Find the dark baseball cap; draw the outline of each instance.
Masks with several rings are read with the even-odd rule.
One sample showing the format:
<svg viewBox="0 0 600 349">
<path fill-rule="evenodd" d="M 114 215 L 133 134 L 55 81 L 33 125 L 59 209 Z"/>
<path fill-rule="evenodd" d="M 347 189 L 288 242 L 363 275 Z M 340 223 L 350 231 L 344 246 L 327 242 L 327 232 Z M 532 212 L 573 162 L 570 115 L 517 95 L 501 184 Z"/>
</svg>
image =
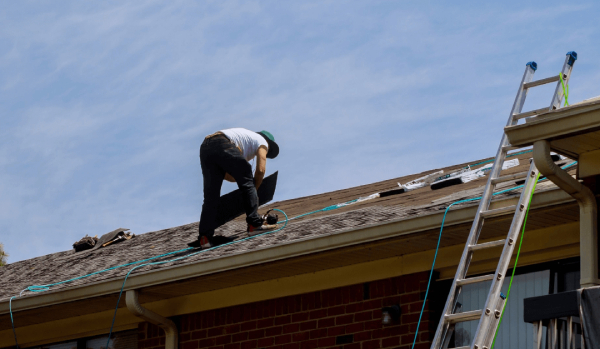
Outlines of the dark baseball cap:
<svg viewBox="0 0 600 349">
<path fill-rule="evenodd" d="M 277 157 L 279 153 L 279 147 L 275 141 L 274 137 L 273 136 L 270 132 L 264 130 L 256 133 L 260 134 L 267 141 L 268 145 L 268 149 L 267 158 L 268 158 L 272 159 Z"/>
</svg>

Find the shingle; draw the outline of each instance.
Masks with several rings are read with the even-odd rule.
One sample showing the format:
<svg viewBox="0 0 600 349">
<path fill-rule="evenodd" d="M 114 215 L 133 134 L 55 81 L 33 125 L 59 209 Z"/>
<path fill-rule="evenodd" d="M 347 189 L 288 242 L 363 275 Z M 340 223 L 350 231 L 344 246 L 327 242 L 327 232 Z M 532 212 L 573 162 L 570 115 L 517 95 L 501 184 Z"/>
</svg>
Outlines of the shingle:
<svg viewBox="0 0 600 349">
<path fill-rule="evenodd" d="M 433 191 L 427 187 L 401 194 L 361 202 L 334 210 L 318 213 L 291 221 L 284 230 L 268 235 L 264 235 L 213 250 L 203 252 L 182 260 L 158 266 L 148 266 L 136 269 L 133 274 L 149 270 L 158 269 L 166 265 L 179 265 L 197 263 L 224 256 L 301 240 L 337 233 L 341 230 L 400 219 L 408 219 L 444 210 L 450 203 L 466 198 L 479 196 L 488 177 L 484 177 L 471 182 Z M 187 242 L 195 240 L 199 223 L 195 222 L 177 227 L 141 234 L 137 234 L 135 238 L 99 249 L 76 253 L 71 250 L 51 254 L 13 263 L 0 268 L 0 301 L 16 294 L 28 286 L 49 284 L 74 278 L 101 270 L 184 249 Z M 308 212 L 382 191 L 397 188 L 397 182 L 404 183 L 433 171 L 336 191 L 283 201 L 271 204 L 266 208 L 280 208 L 292 217 Z M 72 282 L 54 286 L 53 290 L 65 288 L 124 276 L 133 266 L 112 270 Z M 217 229 L 216 234 L 245 236 L 245 221 L 243 215 Z M 525 171 L 530 161 L 522 161 L 520 166 L 510 169 L 507 173 Z M 551 182 L 538 185 L 537 192 L 554 188 Z M 462 164 L 443 169 L 448 172 L 466 165 Z M 518 191 L 502 194 L 503 197 L 517 195 Z M 531 154 L 525 154 L 518 157 L 524 160 Z M 158 260 L 165 260 L 176 256 L 172 255 Z"/>
</svg>

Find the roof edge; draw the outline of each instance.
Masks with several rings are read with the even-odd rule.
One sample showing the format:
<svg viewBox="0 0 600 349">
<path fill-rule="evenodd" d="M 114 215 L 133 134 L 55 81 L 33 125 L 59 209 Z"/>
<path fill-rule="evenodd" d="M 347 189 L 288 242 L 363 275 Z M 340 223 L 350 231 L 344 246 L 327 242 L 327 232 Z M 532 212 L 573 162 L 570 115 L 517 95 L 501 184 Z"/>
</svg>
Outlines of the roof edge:
<svg viewBox="0 0 600 349">
<path fill-rule="evenodd" d="M 195 277 L 228 271 L 234 269 L 322 252 L 389 238 L 413 234 L 440 227 L 444 211 L 407 219 L 403 218 L 383 223 L 372 224 L 356 229 L 351 228 L 317 238 L 309 238 L 271 247 L 267 247 L 224 257 L 206 260 L 198 263 L 175 266 L 133 275 L 128 278 L 124 291 L 173 282 Z M 22 311 L 99 296 L 118 293 L 123 285 L 123 276 L 85 285 L 14 299 L 12 303 L 13 312 Z M 541 208 L 576 201 L 563 190 L 557 188 L 536 194 L 532 201 L 532 208 Z M 446 218 L 445 226 L 449 226 L 471 222 L 478 205 L 470 205 L 449 211 Z M 512 197 L 492 202 L 491 208 L 498 208 L 516 204 L 518 197 Z M 0 315 L 9 313 L 9 299 L 0 302 Z"/>
</svg>

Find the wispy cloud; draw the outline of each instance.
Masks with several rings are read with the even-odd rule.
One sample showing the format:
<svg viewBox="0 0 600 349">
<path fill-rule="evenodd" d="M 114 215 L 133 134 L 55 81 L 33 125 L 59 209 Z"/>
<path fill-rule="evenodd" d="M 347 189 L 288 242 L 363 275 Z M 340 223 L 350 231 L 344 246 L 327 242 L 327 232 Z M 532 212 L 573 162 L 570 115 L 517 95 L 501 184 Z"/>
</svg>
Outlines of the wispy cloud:
<svg viewBox="0 0 600 349">
<path fill-rule="evenodd" d="M 526 61 L 538 60 L 542 77 L 556 73 L 569 49 L 581 53 L 572 81 L 571 96 L 576 100 L 600 94 L 596 19 L 600 11 L 594 2 L 568 7 L 557 1 L 542 5 L 469 3 L 460 5 L 435 2 L 406 3 L 385 1 L 355 2 L 314 1 L 285 3 L 275 1 L 161 2 L 157 1 L 85 3 L 75 1 L 58 4 L 21 2 L 4 5 L 0 20 L 0 237 L 13 261 L 66 249 L 81 236 L 101 234 L 123 225 L 139 233 L 197 221 L 202 197 L 198 150 L 202 137 L 224 127 L 241 127 L 270 130 L 282 146 L 281 157 L 268 163 L 268 171 L 280 170 L 277 200 L 343 188 L 493 155 Z M 547 103 L 545 95 L 532 95 L 531 105 Z M 578 17 L 578 25 L 566 27 L 563 17 Z"/>
</svg>

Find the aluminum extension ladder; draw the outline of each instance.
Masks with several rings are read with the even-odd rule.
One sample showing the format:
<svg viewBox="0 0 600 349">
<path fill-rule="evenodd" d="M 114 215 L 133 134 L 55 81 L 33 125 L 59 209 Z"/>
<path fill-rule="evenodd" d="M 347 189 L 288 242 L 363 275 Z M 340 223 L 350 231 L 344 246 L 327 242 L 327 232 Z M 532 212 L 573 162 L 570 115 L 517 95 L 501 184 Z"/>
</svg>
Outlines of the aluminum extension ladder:
<svg viewBox="0 0 600 349">
<path fill-rule="evenodd" d="M 478 326 L 470 346 L 459 347 L 462 349 L 489 349 L 493 341 L 506 299 L 501 290 L 506 274 L 524 219 L 538 171 L 532 160 L 529 171 L 511 175 L 499 176 L 508 151 L 519 149 L 509 144 L 504 132 L 497 154 L 481 199 L 451 288 L 432 344 L 431 349 L 447 349 L 456 323 L 479 320 Z M 541 80 L 531 81 L 538 65 L 534 62 L 528 62 L 506 126 L 517 125 L 518 120 L 552 110 L 560 108 L 564 94 L 559 75 Z M 467 277 L 467 271 L 474 252 L 504 245 L 495 274 L 473 277 Z M 517 205 L 490 210 L 489 207 L 496 184 L 522 178 L 526 178 L 524 187 Z M 481 310 L 466 311 L 461 313 L 458 299 L 463 285 L 488 281 L 492 281 L 485 305 Z M 478 240 L 482 229 L 485 218 L 509 212 L 514 212 L 513 219 L 506 239 L 478 244 Z M 522 113 L 522 110 L 529 88 L 553 82 L 558 82 L 549 108 L 544 108 Z M 565 85 L 567 84 L 577 55 L 575 52 L 568 52 L 561 72 Z"/>
</svg>

